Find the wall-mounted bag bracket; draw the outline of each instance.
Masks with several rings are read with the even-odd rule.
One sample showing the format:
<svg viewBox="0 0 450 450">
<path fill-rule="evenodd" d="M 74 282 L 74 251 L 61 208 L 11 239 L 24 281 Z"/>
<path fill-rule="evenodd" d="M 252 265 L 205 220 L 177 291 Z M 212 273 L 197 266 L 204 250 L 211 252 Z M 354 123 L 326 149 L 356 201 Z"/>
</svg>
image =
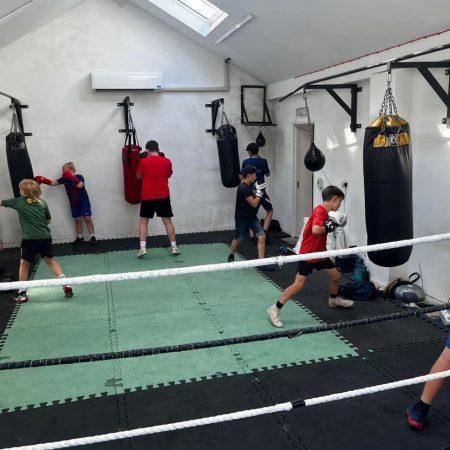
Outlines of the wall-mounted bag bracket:
<svg viewBox="0 0 450 450">
<path fill-rule="evenodd" d="M 358 85 L 353 83 L 348 83 L 344 84 L 334 84 L 316 85 L 312 84 L 310 85 L 306 85 L 304 89 L 309 90 L 313 89 L 317 89 L 326 90 L 331 96 L 344 110 L 349 115 L 351 119 L 350 128 L 352 132 L 356 132 L 358 128 L 361 128 L 361 124 L 357 123 L 357 93 L 362 91 L 362 87 L 358 87 Z M 335 89 L 346 89 L 350 90 L 351 96 L 351 100 L 350 107 L 335 91 Z"/>
<path fill-rule="evenodd" d="M 135 131 L 134 126 L 130 127 L 130 107 L 135 105 L 130 100 L 130 96 L 126 96 L 122 102 L 117 103 L 117 106 L 122 107 L 123 107 L 124 113 L 125 124 L 126 128 L 124 129 L 119 129 L 119 133 L 126 133 L 127 135 L 131 133 L 135 134 Z"/>
<path fill-rule="evenodd" d="M 435 92 L 447 108 L 447 116 L 441 120 L 443 124 L 450 125 L 450 76 L 449 79 L 447 93 L 429 70 L 431 68 L 445 68 L 445 75 L 449 76 L 450 70 L 450 61 L 442 61 L 440 62 L 391 62 L 391 69 L 400 68 L 417 68 L 418 70 Z"/>
<path fill-rule="evenodd" d="M 241 85 L 241 124 L 248 126 L 277 126 L 272 121 L 267 105 L 266 86 L 256 85 Z M 249 121 L 247 113 L 245 106 L 245 89 L 262 89 L 263 121 Z"/>
<path fill-rule="evenodd" d="M 207 134 L 208 133 L 212 133 L 213 137 L 216 133 L 216 125 L 215 127 L 218 112 L 220 105 L 224 105 L 224 98 L 221 98 L 214 100 L 209 104 L 205 104 L 205 107 L 210 107 L 211 109 L 211 116 L 212 120 L 211 129 L 206 129 Z"/>
</svg>

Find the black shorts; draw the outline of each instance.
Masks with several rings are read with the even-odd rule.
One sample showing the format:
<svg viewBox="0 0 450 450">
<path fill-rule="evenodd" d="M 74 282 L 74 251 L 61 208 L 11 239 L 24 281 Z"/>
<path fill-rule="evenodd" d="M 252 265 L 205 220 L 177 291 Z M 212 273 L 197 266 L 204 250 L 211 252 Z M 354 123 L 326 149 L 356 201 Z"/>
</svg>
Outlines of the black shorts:
<svg viewBox="0 0 450 450">
<path fill-rule="evenodd" d="M 298 274 L 303 276 L 307 276 L 312 273 L 313 270 L 331 269 L 335 268 L 335 264 L 333 263 L 331 259 L 327 258 L 327 259 L 312 263 L 307 261 L 301 261 L 298 263 L 297 270 Z"/>
<path fill-rule="evenodd" d="M 38 239 L 36 240 L 22 240 L 21 249 L 21 259 L 31 263 L 33 262 L 37 254 L 41 254 L 42 257 L 53 258 L 54 256 L 52 246 L 52 239 Z"/>
<path fill-rule="evenodd" d="M 140 210 L 140 217 L 147 218 L 153 218 L 156 211 L 157 216 L 162 218 L 169 217 L 173 217 L 173 214 L 171 206 L 170 197 L 166 198 L 153 200 L 142 200 Z"/>
<path fill-rule="evenodd" d="M 263 197 L 262 197 L 260 202 L 259 205 L 263 207 L 265 211 L 272 211 L 273 209 L 272 203 L 266 191 L 264 191 Z"/>
</svg>

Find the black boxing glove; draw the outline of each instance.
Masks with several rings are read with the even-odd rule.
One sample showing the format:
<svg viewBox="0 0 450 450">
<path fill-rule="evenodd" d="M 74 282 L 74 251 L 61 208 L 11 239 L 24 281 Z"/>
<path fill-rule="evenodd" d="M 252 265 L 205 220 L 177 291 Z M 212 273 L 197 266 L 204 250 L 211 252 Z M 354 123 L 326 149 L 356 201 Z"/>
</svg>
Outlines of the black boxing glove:
<svg viewBox="0 0 450 450">
<path fill-rule="evenodd" d="M 329 218 L 324 222 L 324 226 L 327 232 L 333 232 L 336 228 L 340 226 L 338 222 L 333 218 Z"/>
</svg>

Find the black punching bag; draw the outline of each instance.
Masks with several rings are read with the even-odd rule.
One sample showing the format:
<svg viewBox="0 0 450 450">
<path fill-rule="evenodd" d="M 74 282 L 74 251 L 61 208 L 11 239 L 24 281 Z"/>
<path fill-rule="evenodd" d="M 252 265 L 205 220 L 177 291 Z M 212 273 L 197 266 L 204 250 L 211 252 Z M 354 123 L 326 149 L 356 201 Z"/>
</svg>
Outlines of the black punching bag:
<svg viewBox="0 0 450 450">
<path fill-rule="evenodd" d="M 412 158 L 410 148 L 409 123 L 397 115 L 381 115 L 366 128 L 363 154 L 365 206 L 367 237 L 369 245 L 402 240 L 413 238 L 412 176 Z M 412 251 L 412 246 L 404 247 L 368 253 L 369 259 L 377 265 L 385 267 L 392 267 L 407 263 Z"/>
<path fill-rule="evenodd" d="M 260 131 L 256 139 L 256 143 L 260 148 L 265 146 L 266 142 L 266 141 L 261 131 Z"/>
<path fill-rule="evenodd" d="M 221 178 L 223 186 L 230 188 L 236 187 L 240 184 L 240 180 L 239 176 L 240 172 L 240 166 L 238 150 L 238 143 L 236 130 L 233 126 L 229 124 L 227 119 L 227 124 L 222 124 L 216 131 L 218 153 L 219 159 Z"/>
<path fill-rule="evenodd" d="M 305 167 L 309 170 L 313 172 L 320 170 L 324 167 L 326 159 L 324 154 L 315 145 L 312 141 L 310 147 L 308 151 L 305 155 L 304 160 Z"/>
<path fill-rule="evenodd" d="M 6 148 L 7 160 L 14 197 L 20 197 L 19 183 L 24 179 L 34 179 L 34 175 L 25 140 L 25 135 L 21 132 L 15 112 L 14 111 L 12 121 L 11 132 L 6 137 Z"/>
</svg>

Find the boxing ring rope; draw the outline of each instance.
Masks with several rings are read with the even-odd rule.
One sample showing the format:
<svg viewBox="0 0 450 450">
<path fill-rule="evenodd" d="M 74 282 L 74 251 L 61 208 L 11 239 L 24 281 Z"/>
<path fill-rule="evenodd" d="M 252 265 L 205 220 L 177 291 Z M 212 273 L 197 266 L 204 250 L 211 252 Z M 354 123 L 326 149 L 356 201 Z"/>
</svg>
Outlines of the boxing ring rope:
<svg viewBox="0 0 450 450">
<path fill-rule="evenodd" d="M 323 396 L 304 400 L 298 399 L 290 402 L 280 403 L 272 406 L 247 410 L 190 420 L 118 432 L 105 434 L 82 438 L 78 438 L 48 443 L 6 448 L 0 450 L 51 450 L 99 443 L 177 430 L 185 429 L 212 424 L 219 423 L 287 411 L 300 407 L 313 406 L 321 404 L 390 390 L 438 379 L 445 378 L 450 376 L 450 370 L 431 374 L 363 388 Z"/>
<path fill-rule="evenodd" d="M 291 338 L 299 337 L 303 335 L 335 330 L 376 323 L 410 317 L 420 317 L 429 313 L 450 309 L 450 303 L 448 303 L 424 308 L 357 319 L 329 324 L 323 324 L 304 328 L 300 328 L 247 336 L 227 338 L 217 340 L 197 342 L 150 348 L 128 350 L 105 353 L 74 356 L 57 357 L 46 359 L 28 360 L 12 362 L 0 363 L 0 370 L 9 370 L 50 366 L 74 364 L 80 363 L 104 361 L 116 359 L 123 359 L 179 352 L 256 342 L 286 337 Z"/>
<path fill-rule="evenodd" d="M 421 244 L 437 242 L 445 240 L 450 240 L 450 233 L 446 233 L 418 238 L 351 248 L 288 256 L 280 256 L 261 259 L 234 262 L 230 263 L 209 264 L 179 268 L 173 268 L 144 271 L 107 274 L 50 279 L 0 283 L 0 291 L 24 288 L 87 284 L 117 281 L 126 281 L 144 279 L 149 279 L 182 275 L 229 270 L 238 270 L 244 268 L 250 268 L 278 264 L 280 267 L 286 263 L 308 260 L 318 258 L 323 258 L 341 256 L 371 252 Z"/>
</svg>

